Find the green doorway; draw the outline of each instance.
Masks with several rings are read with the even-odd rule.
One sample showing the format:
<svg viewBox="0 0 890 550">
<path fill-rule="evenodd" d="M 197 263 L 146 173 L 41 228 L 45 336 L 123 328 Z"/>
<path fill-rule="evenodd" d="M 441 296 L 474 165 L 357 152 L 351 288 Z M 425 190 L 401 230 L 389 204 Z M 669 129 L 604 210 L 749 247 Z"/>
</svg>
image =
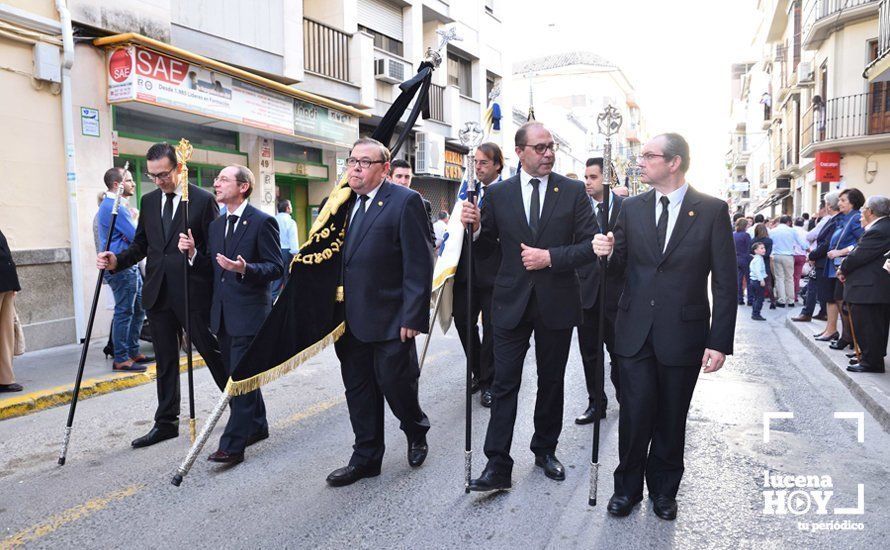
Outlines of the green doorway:
<svg viewBox="0 0 890 550">
<path fill-rule="evenodd" d="M 276 174 L 276 205 L 279 200 L 290 200 L 292 205 L 292 217 L 297 222 L 299 241 L 301 245 L 305 242 L 310 224 L 310 214 L 308 195 L 308 179 L 290 175 L 280 174 Z"/>
</svg>

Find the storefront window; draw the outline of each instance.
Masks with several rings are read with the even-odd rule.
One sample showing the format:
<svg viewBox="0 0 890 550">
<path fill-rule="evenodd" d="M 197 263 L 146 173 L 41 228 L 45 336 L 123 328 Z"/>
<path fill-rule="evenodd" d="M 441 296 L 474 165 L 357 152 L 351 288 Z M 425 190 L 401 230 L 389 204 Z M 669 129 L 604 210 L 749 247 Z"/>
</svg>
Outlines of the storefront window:
<svg viewBox="0 0 890 550">
<path fill-rule="evenodd" d="M 290 142 L 274 140 L 274 153 L 276 158 L 280 160 L 299 163 L 303 162 L 322 163 L 322 150 L 303 146 Z"/>
<path fill-rule="evenodd" d="M 177 143 L 182 138 L 189 139 L 193 146 L 202 148 L 236 152 L 239 150 L 238 133 L 205 125 L 201 126 L 154 114 L 150 114 L 121 107 L 114 106 L 114 126 L 120 137 L 125 137 L 155 141 L 160 140 L 165 140 L 171 143 Z"/>
</svg>

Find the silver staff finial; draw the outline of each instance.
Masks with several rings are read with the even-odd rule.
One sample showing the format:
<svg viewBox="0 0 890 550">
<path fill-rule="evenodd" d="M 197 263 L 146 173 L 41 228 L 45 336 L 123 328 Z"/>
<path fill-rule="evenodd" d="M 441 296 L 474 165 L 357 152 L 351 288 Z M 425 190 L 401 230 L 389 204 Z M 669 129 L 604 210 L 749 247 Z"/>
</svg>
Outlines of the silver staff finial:
<svg viewBox="0 0 890 550">
<path fill-rule="evenodd" d="M 607 137 L 610 137 L 616 134 L 619 130 L 623 122 L 623 118 L 621 114 L 615 107 L 609 104 L 603 112 L 598 115 L 597 122 L 599 133 Z"/>
<path fill-rule="evenodd" d="M 480 124 L 474 121 L 470 121 L 465 123 L 463 127 L 458 132 L 459 139 L 462 145 L 470 149 L 473 149 L 479 146 L 482 142 L 484 138 L 484 133 Z"/>
<path fill-rule="evenodd" d="M 439 35 L 440 39 L 439 43 L 436 49 L 428 48 L 425 55 L 425 60 L 430 63 L 436 68 L 438 68 L 443 60 L 442 53 L 449 42 L 462 40 L 458 35 L 456 30 L 453 26 L 447 29 L 438 29 L 435 33 Z"/>
</svg>

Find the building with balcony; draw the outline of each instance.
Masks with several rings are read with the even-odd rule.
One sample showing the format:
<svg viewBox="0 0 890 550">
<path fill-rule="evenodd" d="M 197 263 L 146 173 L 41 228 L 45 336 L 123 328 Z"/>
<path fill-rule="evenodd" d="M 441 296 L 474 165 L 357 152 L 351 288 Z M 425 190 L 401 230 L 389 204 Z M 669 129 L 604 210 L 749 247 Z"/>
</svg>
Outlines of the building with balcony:
<svg viewBox="0 0 890 550">
<path fill-rule="evenodd" d="M 633 166 L 642 142 L 647 139 L 644 120 L 637 102 L 633 85 L 620 68 L 609 61 L 593 53 L 581 51 L 547 56 L 518 62 L 513 69 L 514 105 L 520 113 L 527 114 L 530 102 L 533 107 L 536 119 L 544 123 L 566 142 L 557 155 L 556 172 L 583 174 L 587 157 L 602 156 L 605 140 L 598 130 L 596 118 L 610 104 L 622 113 L 623 123 L 618 133 L 612 137 L 612 153 L 617 172 L 623 183 Z M 518 118 L 517 122 L 526 120 L 524 116 Z"/>
<path fill-rule="evenodd" d="M 727 174 L 723 187 L 723 195 L 733 211 L 753 215 L 755 208 L 771 199 L 771 154 L 769 129 L 772 125 L 772 106 L 764 100 L 764 96 L 769 97 L 770 76 L 765 70 L 763 61 L 733 64 L 731 86 L 732 100 L 730 108 L 729 145 L 726 158 Z M 764 121 L 769 122 L 764 129 Z"/>
<path fill-rule="evenodd" d="M 468 121 L 480 122 L 489 104 L 489 97 L 506 74 L 506 56 L 499 39 L 506 2 L 470 0 L 460 2 L 435 0 L 303 0 L 303 39 L 305 62 L 305 80 L 299 84 L 302 89 L 365 109 L 371 116 L 361 121 L 360 134 L 371 134 L 399 93 L 398 84 L 415 73 L 428 47 L 437 48 L 441 38 L 439 33 L 454 27 L 459 38 L 447 45 L 442 64 L 433 74 L 429 117 L 417 119 L 399 156 L 409 161 L 416 174 L 412 186 L 432 203 L 434 211 L 452 209 L 462 176 L 466 150 L 459 142 L 458 131 Z M 503 133 L 499 132 L 488 137 L 503 147 Z M 502 111 L 507 118 L 510 112 L 501 97 Z"/>
</svg>

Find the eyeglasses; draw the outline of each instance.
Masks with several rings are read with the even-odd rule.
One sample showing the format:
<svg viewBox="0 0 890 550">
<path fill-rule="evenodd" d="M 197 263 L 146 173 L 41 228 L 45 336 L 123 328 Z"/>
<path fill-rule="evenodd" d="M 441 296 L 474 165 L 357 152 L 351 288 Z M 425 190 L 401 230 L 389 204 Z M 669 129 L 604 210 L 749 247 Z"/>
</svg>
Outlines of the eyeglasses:
<svg viewBox="0 0 890 550">
<path fill-rule="evenodd" d="M 529 144 L 520 144 L 519 147 L 529 147 L 533 148 L 536 153 L 540 155 L 544 154 L 547 150 L 554 152 L 554 153 L 559 150 L 559 143 L 552 143 L 544 144 L 542 143 L 533 145 Z"/>
<path fill-rule="evenodd" d="M 146 175 L 153 180 L 167 180 L 174 171 L 176 169 L 174 168 L 167 171 L 154 174 L 146 171 Z"/>
<path fill-rule="evenodd" d="M 234 180 L 225 176 L 219 175 L 218 175 L 214 178 L 214 182 L 218 182 L 227 183 L 232 182 L 243 183 L 247 183 L 246 181 L 240 180 L 236 178 Z"/>
<path fill-rule="evenodd" d="M 475 165 L 477 166 L 486 167 L 492 164 L 492 161 L 488 160 L 474 160 Z"/>
<path fill-rule="evenodd" d="M 346 159 L 346 165 L 351 168 L 355 167 L 357 165 L 364 169 L 369 168 L 373 164 L 382 164 L 387 162 L 384 160 L 380 160 L 358 159 L 351 157 Z"/>
<path fill-rule="evenodd" d="M 646 153 L 644 154 L 637 155 L 636 159 L 638 163 L 645 161 L 646 162 L 651 162 L 655 158 L 667 158 L 667 156 L 663 154 Z"/>
</svg>

